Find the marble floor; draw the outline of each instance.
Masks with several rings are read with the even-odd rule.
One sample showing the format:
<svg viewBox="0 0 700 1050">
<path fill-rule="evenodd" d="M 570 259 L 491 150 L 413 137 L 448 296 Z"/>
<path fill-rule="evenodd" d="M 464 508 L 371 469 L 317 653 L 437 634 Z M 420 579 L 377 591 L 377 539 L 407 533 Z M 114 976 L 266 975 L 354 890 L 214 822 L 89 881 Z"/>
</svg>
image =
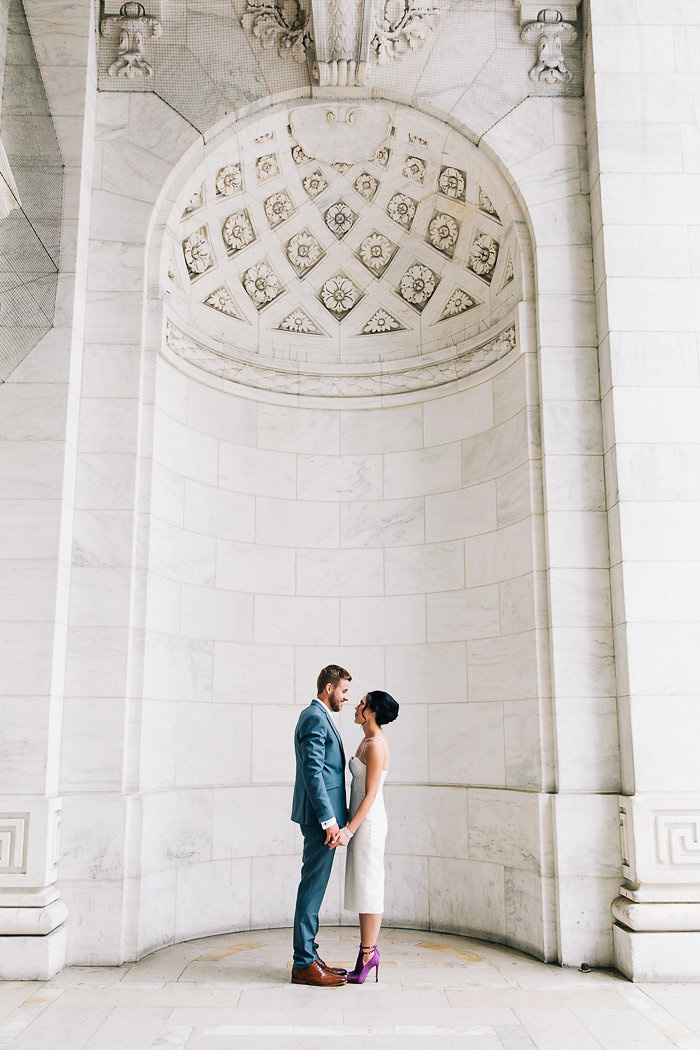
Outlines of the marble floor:
<svg viewBox="0 0 700 1050">
<path fill-rule="evenodd" d="M 211 937 L 163 949 L 136 963 L 119 967 L 67 968 L 49 982 L 0 982 L 0 1047 L 17 1050 L 247 1050 L 315 1050 L 357 1045 L 367 1050 L 660 1050 L 673 1047 L 700 1050 L 700 985 L 633 985 L 613 972 L 584 973 L 542 964 L 514 950 L 471 939 L 416 931 L 388 930 L 382 939 L 380 982 L 323 991 L 290 985 L 290 931 L 276 930 Z M 356 930 L 331 927 L 321 931 L 321 950 L 328 963 L 347 964 L 356 952 Z"/>
</svg>

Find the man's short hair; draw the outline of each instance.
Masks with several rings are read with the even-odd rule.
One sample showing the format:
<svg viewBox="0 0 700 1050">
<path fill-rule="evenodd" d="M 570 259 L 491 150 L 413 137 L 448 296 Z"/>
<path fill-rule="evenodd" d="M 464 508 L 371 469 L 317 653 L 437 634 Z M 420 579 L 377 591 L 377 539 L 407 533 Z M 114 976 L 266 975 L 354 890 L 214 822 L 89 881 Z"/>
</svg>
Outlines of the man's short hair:
<svg viewBox="0 0 700 1050">
<path fill-rule="evenodd" d="M 341 679 L 351 681 L 352 677 L 349 671 L 338 665 L 331 664 L 323 668 L 318 677 L 317 682 L 317 694 L 319 696 L 329 682 L 335 688 Z"/>
</svg>

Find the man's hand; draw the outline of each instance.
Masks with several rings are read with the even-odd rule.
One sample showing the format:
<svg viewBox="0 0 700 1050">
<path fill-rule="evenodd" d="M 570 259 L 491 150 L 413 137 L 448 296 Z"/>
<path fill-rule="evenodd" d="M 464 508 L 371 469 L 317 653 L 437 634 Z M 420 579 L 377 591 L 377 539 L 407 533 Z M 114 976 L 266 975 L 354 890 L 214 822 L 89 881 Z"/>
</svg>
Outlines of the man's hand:
<svg viewBox="0 0 700 1050">
<path fill-rule="evenodd" d="M 336 821 L 335 823 L 329 826 L 326 830 L 325 844 L 330 845 L 334 839 L 338 834 L 340 829 Z"/>
<path fill-rule="evenodd" d="M 339 829 L 336 836 L 331 844 L 331 848 L 335 848 L 338 846 L 347 846 L 352 836 L 348 831 L 346 827 Z"/>
</svg>

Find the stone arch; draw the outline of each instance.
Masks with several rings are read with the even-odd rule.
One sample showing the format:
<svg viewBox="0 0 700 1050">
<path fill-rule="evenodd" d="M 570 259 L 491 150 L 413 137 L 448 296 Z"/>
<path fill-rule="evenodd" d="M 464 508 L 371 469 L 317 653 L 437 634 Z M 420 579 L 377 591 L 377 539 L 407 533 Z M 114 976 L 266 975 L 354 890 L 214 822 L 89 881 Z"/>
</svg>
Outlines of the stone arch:
<svg viewBox="0 0 700 1050">
<path fill-rule="evenodd" d="M 133 856 L 130 919 L 124 937 L 126 956 L 138 955 L 170 941 L 233 928 L 287 923 L 290 910 L 283 893 L 269 894 L 270 880 L 287 892 L 299 863 L 284 811 L 274 851 L 258 840 L 261 815 L 285 807 L 289 730 L 297 712 L 293 703 L 257 703 L 262 667 L 266 700 L 294 675 L 297 701 L 317 664 L 342 653 L 341 636 L 320 635 L 292 665 L 285 629 L 355 623 L 344 645 L 366 650 L 360 665 L 374 686 L 388 666 L 374 649 L 393 648 L 389 666 L 422 685 L 403 711 L 404 753 L 421 764 L 420 780 L 404 767 L 396 793 L 397 827 L 411 827 L 422 813 L 416 842 L 389 848 L 394 885 L 405 895 L 391 904 L 390 922 L 470 932 L 511 943 L 546 958 L 572 958 L 581 943 L 565 944 L 575 926 L 562 912 L 553 835 L 558 805 L 568 819 L 582 804 L 551 794 L 562 783 L 580 791 L 566 748 L 576 744 L 595 751 L 610 724 L 610 706 L 597 705 L 582 733 L 568 705 L 568 736 L 552 717 L 549 630 L 557 625 L 547 579 L 555 517 L 543 534 L 538 412 L 543 347 L 554 343 L 548 289 L 558 288 L 553 271 L 537 267 L 539 319 L 535 315 L 532 272 L 523 264 L 527 293 L 516 306 L 519 343 L 485 368 L 417 399 L 415 390 L 344 398 L 341 409 L 305 391 L 230 391 L 231 383 L 163 350 L 166 312 L 159 295 L 169 262 L 168 212 L 181 201 L 185 173 L 205 159 L 208 147 L 200 139 L 173 167 L 151 215 L 145 247 L 147 289 L 140 414 L 139 563 L 134 579 L 131 679 L 133 718 L 127 744 L 131 789 L 140 801 L 129 808 L 126 836 Z M 474 585 L 485 601 L 470 606 L 466 587 L 418 591 L 424 612 L 399 582 L 390 594 L 352 594 L 361 571 L 346 567 L 345 592 L 332 596 L 292 593 L 298 574 L 297 550 L 347 551 L 321 530 L 309 544 L 294 542 L 294 560 L 271 554 L 281 516 L 304 534 L 311 518 L 293 518 L 300 503 L 316 503 L 341 523 L 341 504 L 378 502 L 378 468 L 399 514 L 375 521 L 375 528 L 408 541 L 356 547 L 364 559 L 375 550 L 389 551 L 394 581 L 431 572 L 453 578 L 456 555 L 469 542 Z M 558 188 L 547 187 L 546 160 L 532 163 L 532 108 L 525 105 L 502 132 L 505 154 L 530 134 L 523 174 L 534 200 L 523 213 L 531 229 L 564 226 L 579 234 L 574 217 L 558 217 Z M 502 472 L 470 475 L 468 489 L 485 485 L 483 518 L 471 535 L 413 534 L 416 502 L 436 508 L 444 496 L 454 494 L 454 508 L 442 520 L 464 520 L 464 464 L 490 465 L 500 449 Z M 497 747 L 474 749 L 483 773 L 469 781 L 453 772 L 462 757 L 434 751 L 439 779 L 431 779 L 427 750 L 413 753 L 411 745 L 428 738 L 473 747 L 478 725 L 499 725 L 480 739 Z M 331 468 L 332 500 L 318 498 L 313 457 L 366 460 L 365 491 Z M 583 778 L 598 825 L 589 835 L 608 830 L 608 814 L 601 793 L 614 784 L 608 761 L 604 783 Z M 509 665 L 504 653 L 528 671 L 527 696 L 509 695 L 513 682 L 497 676 Z M 446 562 L 429 567 L 402 551 L 425 548 L 443 544 Z M 471 697 L 455 653 L 472 643 L 474 654 Z M 217 577 L 240 582 L 253 566 L 255 579 L 272 578 L 272 584 L 255 586 L 216 586 Z M 285 490 L 290 464 L 303 468 L 306 500 L 298 500 L 299 473 Z M 230 681 L 245 682 L 245 703 L 228 704 Z M 380 645 L 372 635 L 390 625 L 393 617 L 404 626 Z M 257 490 L 264 478 L 263 461 L 274 462 L 272 490 Z M 472 617 L 494 625 L 482 636 L 468 637 Z M 451 667 L 450 691 L 434 694 L 443 666 Z M 575 447 L 552 456 L 595 456 L 594 441 L 583 451 Z M 432 664 L 414 660 L 419 643 L 433 649 Z M 342 919 L 337 885 L 326 918 Z M 430 489 L 440 471 L 455 482 L 452 488 Z M 247 640 L 213 637 L 223 623 Z M 465 340 L 469 354 L 485 345 L 478 331 Z M 589 294 L 586 278 L 576 274 L 579 305 Z M 268 629 L 257 641 L 243 632 L 267 621 Z M 231 753 L 246 776 L 233 784 Z M 425 609 L 431 603 L 435 628 L 429 640 Z M 215 761 L 207 749 L 213 739 L 225 744 Z M 503 575 L 503 580 L 482 575 L 494 561 Z M 506 718 L 511 745 L 510 778 L 506 768 Z M 255 817 L 236 830 L 231 813 Z M 427 414 L 430 431 L 446 439 L 424 442 Z M 489 149 L 493 161 L 501 146 L 495 131 Z M 544 489 L 549 500 L 558 488 L 552 476 Z M 461 616 L 463 638 L 448 635 Z M 254 547 L 268 548 L 256 568 Z M 520 238 L 521 252 L 529 260 L 528 237 Z M 307 580 L 314 572 L 313 558 L 305 558 Z M 544 435 L 560 441 L 561 424 Z M 222 475 L 231 481 L 215 498 Z M 363 624 L 361 601 L 373 616 Z M 515 184 L 513 161 L 505 183 Z M 354 527 L 367 521 L 364 505 Z M 243 739 L 253 745 L 231 752 Z M 504 615 L 513 631 L 501 632 Z M 449 814 L 443 826 L 432 817 Z"/>
</svg>

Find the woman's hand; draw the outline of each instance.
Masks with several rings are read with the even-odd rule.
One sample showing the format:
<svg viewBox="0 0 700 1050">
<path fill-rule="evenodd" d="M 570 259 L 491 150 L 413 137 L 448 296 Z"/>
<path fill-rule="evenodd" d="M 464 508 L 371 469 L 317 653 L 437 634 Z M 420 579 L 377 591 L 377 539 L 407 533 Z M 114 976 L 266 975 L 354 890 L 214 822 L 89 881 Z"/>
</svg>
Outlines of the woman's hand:
<svg viewBox="0 0 700 1050">
<path fill-rule="evenodd" d="M 347 846 L 352 836 L 352 834 L 347 827 L 342 827 L 333 838 L 330 844 L 329 848 L 333 849 L 339 846 Z"/>
</svg>

